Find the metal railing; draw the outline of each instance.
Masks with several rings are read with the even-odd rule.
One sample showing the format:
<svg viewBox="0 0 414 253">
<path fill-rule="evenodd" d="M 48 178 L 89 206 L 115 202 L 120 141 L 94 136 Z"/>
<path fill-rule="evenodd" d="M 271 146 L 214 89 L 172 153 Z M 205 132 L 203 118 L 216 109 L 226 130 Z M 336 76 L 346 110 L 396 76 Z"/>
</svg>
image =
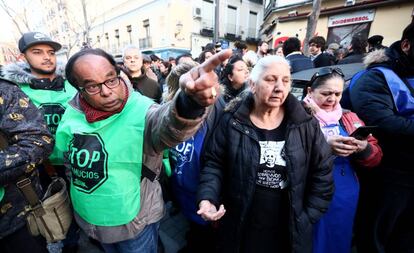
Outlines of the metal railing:
<svg viewBox="0 0 414 253">
<path fill-rule="evenodd" d="M 140 49 L 143 49 L 152 47 L 152 41 L 151 37 L 147 37 L 145 38 L 140 38 L 139 41 L 139 45 Z"/>
<path fill-rule="evenodd" d="M 252 38 L 256 38 L 257 34 L 257 29 L 255 28 L 248 28 L 248 30 L 247 37 Z"/>
</svg>

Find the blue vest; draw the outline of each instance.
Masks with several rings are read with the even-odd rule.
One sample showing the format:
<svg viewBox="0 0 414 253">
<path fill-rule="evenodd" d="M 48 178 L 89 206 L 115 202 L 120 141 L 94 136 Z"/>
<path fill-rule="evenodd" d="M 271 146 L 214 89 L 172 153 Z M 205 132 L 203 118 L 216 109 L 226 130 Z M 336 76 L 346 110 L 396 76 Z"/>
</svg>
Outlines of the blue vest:
<svg viewBox="0 0 414 253">
<path fill-rule="evenodd" d="M 385 78 L 390 91 L 391 91 L 393 97 L 393 101 L 399 115 L 407 118 L 414 119 L 414 97 L 411 93 L 407 85 L 410 85 L 414 90 L 414 77 L 406 78 L 403 81 L 393 70 L 383 67 L 375 67 L 370 70 L 378 71 L 382 73 Z M 352 105 L 350 101 L 350 91 L 356 82 L 362 75 L 369 70 L 364 70 L 355 74 L 351 80 L 349 85 L 344 92 L 344 95 L 341 104 L 344 108 L 348 108 L 352 110 Z"/>
<path fill-rule="evenodd" d="M 170 158 L 173 170 L 172 171 L 172 185 L 173 191 L 183 214 L 188 219 L 202 225 L 207 224 L 197 213 L 198 207 L 196 201 L 196 194 L 199 183 L 199 177 L 201 166 L 200 162 L 201 154 L 205 136 L 207 131 L 207 125 L 203 124 L 194 136 L 184 142 L 179 144 L 173 148 L 170 149 Z"/>
</svg>

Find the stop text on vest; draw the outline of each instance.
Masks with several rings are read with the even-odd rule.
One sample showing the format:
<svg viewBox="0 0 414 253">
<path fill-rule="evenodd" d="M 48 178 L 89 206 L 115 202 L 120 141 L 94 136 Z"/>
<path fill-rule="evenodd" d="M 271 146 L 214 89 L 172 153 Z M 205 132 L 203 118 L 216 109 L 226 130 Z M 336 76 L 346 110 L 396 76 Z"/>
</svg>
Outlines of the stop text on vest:
<svg viewBox="0 0 414 253">
<path fill-rule="evenodd" d="M 72 151 L 70 156 L 71 164 L 76 166 L 79 168 L 86 168 L 86 165 L 88 169 L 92 168 L 94 162 L 98 162 L 100 159 L 101 155 L 99 151 L 90 151 L 86 149 L 79 149 L 75 147 L 71 147 Z M 75 165 L 75 161 L 76 159 L 76 163 Z"/>
</svg>

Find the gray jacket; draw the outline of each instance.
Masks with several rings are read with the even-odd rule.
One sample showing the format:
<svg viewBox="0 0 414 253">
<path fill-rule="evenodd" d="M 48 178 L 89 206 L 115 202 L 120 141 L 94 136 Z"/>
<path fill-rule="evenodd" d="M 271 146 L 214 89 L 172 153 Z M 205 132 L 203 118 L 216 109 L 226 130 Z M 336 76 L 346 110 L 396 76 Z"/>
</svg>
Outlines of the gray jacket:
<svg viewBox="0 0 414 253">
<path fill-rule="evenodd" d="M 174 146 L 193 136 L 201 125 L 208 113 L 207 109 L 201 117 L 194 119 L 187 119 L 179 116 L 176 107 L 177 100 L 180 93 L 178 91 L 174 99 L 162 105 L 154 104 L 148 109 L 146 116 L 146 124 L 144 134 L 143 165 L 147 167 L 159 176 L 162 168 L 162 160 L 163 152 L 166 148 Z M 160 184 L 158 180 L 151 181 L 144 177 L 141 182 L 141 190 L 140 194 L 141 200 L 141 209 L 135 218 L 128 224 L 117 226 L 98 226 L 90 224 L 75 213 L 75 218 L 80 227 L 85 231 L 87 235 L 103 243 L 113 243 L 133 238 L 141 232 L 145 226 L 159 221 L 164 215 L 165 211 L 161 188 Z M 75 108 L 80 109 L 78 96 L 74 96 L 76 97 L 69 103 Z M 129 95 L 133 92 L 132 86 L 125 78 L 124 80 L 129 89 Z"/>
</svg>

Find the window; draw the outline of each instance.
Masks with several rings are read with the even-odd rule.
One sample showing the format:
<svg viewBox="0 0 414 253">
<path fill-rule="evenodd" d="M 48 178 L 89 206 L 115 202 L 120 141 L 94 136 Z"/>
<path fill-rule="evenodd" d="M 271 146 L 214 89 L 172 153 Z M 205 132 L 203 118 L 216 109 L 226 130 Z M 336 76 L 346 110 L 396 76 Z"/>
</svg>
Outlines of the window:
<svg viewBox="0 0 414 253">
<path fill-rule="evenodd" d="M 328 31 L 327 42 L 327 46 L 331 43 L 337 43 L 341 45 L 341 46 L 345 48 L 350 45 L 351 40 L 354 35 L 357 35 L 363 38 L 367 39 L 369 34 L 370 26 L 371 23 L 367 22 L 368 23 L 362 23 L 350 25 L 340 26 L 334 27 L 330 27 Z"/>
<path fill-rule="evenodd" d="M 247 37 L 254 38 L 256 37 L 257 31 L 256 33 L 257 27 L 257 13 L 252 11 L 250 11 L 249 14 L 249 20 L 248 33 Z"/>
<path fill-rule="evenodd" d="M 131 35 L 132 29 L 131 25 L 129 25 L 125 28 L 127 28 L 127 31 L 129 35 L 129 43 L 132 44 L 132 39 Z"/>
<path fill-rule="evenodd" d="M 145 30 L 146 37 L 149 38 L 150 36 L 150 26 L 149 19 L 147 19 L 143 21 L 143 26 Z"/>
<path fill-rule="evenodd" d="M 231 34 L 236 34 L 237 13 L 237 8 L 229 5 L 227 9 L 227 22 L 226 33 Z"/>
<path fill-rule="evenodd" d="M 203 0 L 202 3 L 202 28 L 209 29 L 213 30 L 214 11 L 214 6 L 213 1 L 205 0 Z"/>
</svg>

